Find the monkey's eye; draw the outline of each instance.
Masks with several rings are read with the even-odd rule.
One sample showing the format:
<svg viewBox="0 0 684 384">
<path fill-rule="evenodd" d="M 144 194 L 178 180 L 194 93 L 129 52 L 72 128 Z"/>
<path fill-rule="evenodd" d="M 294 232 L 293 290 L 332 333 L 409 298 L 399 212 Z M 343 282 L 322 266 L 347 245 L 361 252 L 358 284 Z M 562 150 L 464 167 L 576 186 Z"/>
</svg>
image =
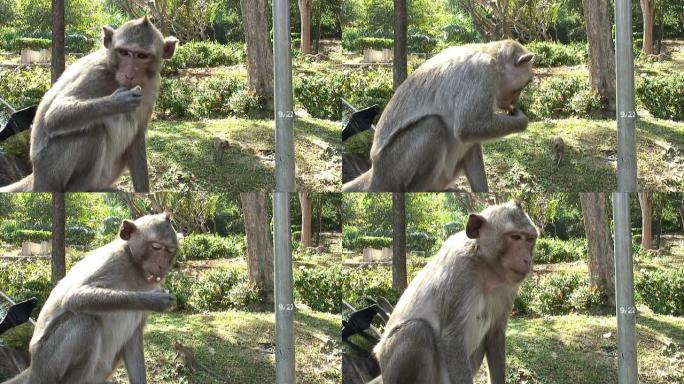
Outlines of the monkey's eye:
<svg viewBox="0 0 684 384">
<path fill-rule="evenodd" d="M 157 243 L 153 244 L 152 243 L 152 248 L 156 250 L 158 250 L 162 249 L 162 246 L 159 244 L 155 244 Z"/>
<path fill-rule="evenodd" d="M 131 51 L 121 48 L 120 48 L 116 50 L 119 56 L 123 57 L 127 57 L 131 56 Z"/>
<path fill-rule="evenodd" d="M 167 252 L 170 253 L 175 253 L 177 250 L 177 248 L 173 248 L 174 247 L 170 248 L 167 248 Z"/>
<path fill-rule="evenodd" d="M 521 236 L 517 234 L 514 234 L 510 236 L 512 240 L 517 241 L 521 240 L 522 238 Z"/>
<path fill-rule="evenodd" d="M 532 237 L 528 237 L 526 240 L 528 243 L 533 244 L 536 240 L 536 238 Z"/>
<path fill-rule="evenodd" d="M 136 56 L 136 58 L 143 60 L 146 60 L 151 56 L 145 53 L 137 53 Z"/>
</svg>

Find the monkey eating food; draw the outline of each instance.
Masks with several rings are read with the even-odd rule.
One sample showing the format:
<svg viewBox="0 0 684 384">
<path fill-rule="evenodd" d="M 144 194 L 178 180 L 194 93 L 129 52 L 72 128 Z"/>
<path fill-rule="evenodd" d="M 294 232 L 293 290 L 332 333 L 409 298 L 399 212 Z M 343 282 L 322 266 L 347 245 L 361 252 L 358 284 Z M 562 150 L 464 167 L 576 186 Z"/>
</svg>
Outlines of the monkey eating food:
<svg viewBox="0 0 684 384">
<path fill-rule="evenodd" d="M 503 205 L 491 206 L 480 213 L 469 215 L 465 230 L 448 238 L 437 254 L 412 281 L 399 300 L 388 321 L 381 339 L 374 351 L 380 366 L 381 376 L 371 382 L 375 384 L 471 384 L 485 356 L 488 363 L 490 384 L 505 384 L 505 333 L 507 322 L 519 285 L 532 270 L 533 253 L 538 231 L 519 203 L 511 202 Z"/>
<path fill-rule="evenodd" d="M 168 213 L 143 217 L 133 221 L 126 220 L 122 222 L 117 239 L 91 253 L 74 265 L 52 291 L 41 311 L 29 347 L 31 358 L 30 367 L 4 384 L 81 384 L 104 383 L 113 373 L 123 359 L 131 383 L 146 383 L 146 378 L 143 345 L 143 331 L 148 311 L 164 311 L 173 307 L 176 301 L 175 296 L 162 290 L 160 285 L 175 262 L 178 245 L 178 240 Z"/>
<path fill-rule="evenodd" d="M 390 192 L 412 191 L 419 192 L 449 190 L 461 172 L 465 173 L 473 192 L 487 192 L 488 188 L 481 145 L 483 141 L 494 139 L 525 130 L 528 123 L 528 117 L 515 106 L 523 89 L 533 79 L 532 62 L 535 54 L 527 52 L 523 46 L 511 40 L 482 44 L 474 44 L 449 48 L 425 62 L 400 85 L 386 107 L 377 125 L 370 154 L 372 164 L 370 169 L 342 187 L 345 192 L 361 191 Z"/>
<path fill-rule="evenodd" d="M 177 38 L 164 36 L 146 17 L 126 23 L 117 29 L 104 26 L 104 48 L 85 56 L 69 66 L 42 99 L 37 109 L 32 128 L 30 150 L 33 173 L 20 181 L 0 189 L 1 192 L 41 191 L 53 192 L 106 190 L 114 184 L 125 168 L 129 169 L 135 192 L 149 192 L 149 181 L 145 139 L 147 127 L 159 92 L 161 63 L 174 55 Z"/>
</svg>

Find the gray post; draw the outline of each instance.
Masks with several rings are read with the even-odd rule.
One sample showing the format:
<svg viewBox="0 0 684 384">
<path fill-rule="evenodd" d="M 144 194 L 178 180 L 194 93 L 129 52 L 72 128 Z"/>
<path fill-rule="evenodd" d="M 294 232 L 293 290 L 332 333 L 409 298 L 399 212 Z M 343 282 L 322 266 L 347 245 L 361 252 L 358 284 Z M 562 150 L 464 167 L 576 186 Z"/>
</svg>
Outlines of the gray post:
<svg viewBox="0 0 684 384">
<path fill-rule="evenodd" d="M 290 211 L 289 206 L 290 194 L 286 192 L 275 192 L 273 197 L 274 209 L 274 264 L 276 331 L 276 384 L 295 384 L 295 355 L 293 326 L 294 318 L 294 309 L 292 284 L 293 280 L 291 250 Z"/>
<path fill-rule="evenodd" d="M 636 147 L 635 136 L 636 116 L 635 107 L 634 84 L 633 44 L 632 35 L 632 0 L 615 0 L 616 35 L 616 107 L 618 139 L 617 176 L 618 192 L 637 192 L 637 185 Z"/>
<path fill-rule="evenodd" d="M 615 279 L 616 301 L 616 312 L 618 329 L 617 333 L 618 345 L 618 384 L 637 384 L 636 321 L 636 308 L 634 302 L 633 264 L 631 248 L 631 229 L 629 199 L 630 193 L 613 192 L 613 208 L 615 237 L 614 241 L 615 257 Z"/>
<path fill-rule="evenodd" d="M 294 141 L 293 137 L 294 121 L 292 86 L 292 75 L 290 41 L 289 2 L 285 0 L 273 0 L 274 48 L 274 96 L 276 139 L 276 191 L 285 192 L 295 192 L 295 184 Z"/>
<path fill-rule="evenodd" d="M 294 114 L 293 107 L 291 53 L 289 12 L 290 6 L 288 0 L 272 0 L 274 39 L 274 96 L 276 139 L 276 179 L 275 192 L 273 197 L 274 211 L 274 266 L 276 329 L 276 384 L 295 384 L 295 356 L 293 322 L 294 324 L 294 314 L 290 219 L 289 208 L 290 192 L 295 192 L 294 135 Z"/>
</svg>

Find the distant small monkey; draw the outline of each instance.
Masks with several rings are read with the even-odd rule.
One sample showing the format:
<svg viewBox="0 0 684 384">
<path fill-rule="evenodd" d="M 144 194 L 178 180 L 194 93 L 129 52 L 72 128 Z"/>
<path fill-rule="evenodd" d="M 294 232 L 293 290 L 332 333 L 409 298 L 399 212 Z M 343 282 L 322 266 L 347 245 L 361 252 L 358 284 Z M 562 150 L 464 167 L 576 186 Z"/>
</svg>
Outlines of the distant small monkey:
<svg viewBox="0 0 684 384">
<path fill-rule="evenodd" d="M 34 172 L 20 181 L 0 189 L 1 192 L 41 191 L 45 192 L 78 191 L 99 191 L 109 189 L 128 167 L 135 192 L 149 192 L 149 182 L 145 135 L 160 88 L 162 61 L 174 55 L 177 39 L 173 37 L 164 38 L 160 31 L 145 17 L 125 23 L 118 29 L 104 27 L 103 48 L 80 59 L 68 67 L 53 86 L 43 97 L 37 109 L 31 134 L 30 156 Z"/>
<path fill-rule="evenodd" d="M 558 167 L 561 161 L 565 151 L 565 145 L 564 141 L 560 136 L 556 136 L 553 140 L 553 158 L 556 165 Z"/>
<path fill-rule="evenodd" d="M 223 137 L 214 137 L 212 141 L 213 153 L 213 159 L 215 163 L 220 164 L 223 162 L 225 152 L 229 149 L 230 145 L 229 140 Z"/>
<path fill-rule="evenodd" d="M 180 340 L 176 340 L 174 346 L 174 347 L 177 352 L 174 360 L 177 359 L 181 361 L 181 365 L 192 372 L 196 372 L 197 363 L 192 349 L 184 345 Z"/>
</svg>

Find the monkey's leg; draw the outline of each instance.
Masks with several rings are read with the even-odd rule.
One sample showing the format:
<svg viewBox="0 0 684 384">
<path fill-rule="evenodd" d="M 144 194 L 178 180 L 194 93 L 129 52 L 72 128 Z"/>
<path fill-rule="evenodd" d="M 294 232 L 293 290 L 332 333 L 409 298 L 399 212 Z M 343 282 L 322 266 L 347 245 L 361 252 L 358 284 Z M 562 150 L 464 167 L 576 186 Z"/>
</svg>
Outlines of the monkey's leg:
<svg viewBox="0 0 684 384">
<path fill-rule="evenodd" d="M 39 341 L 40 345 L 32 354 L 30 384 L 52 384 L 87 383 L 91 381 L 95 370 L 100 353 L 100 325 L 94 317 L 85 315 L 75 315 L 53 328 L 51 333 Z"/>
<path fill-rule="evenodd" d="M 125 155 L 127 164 L 130 172 L 135 192 L 140 192 L 147 193 L 150 189 L 149 184 L 148 165 L 146 153 L 146 148 L 145 129 L 140 129 L 132 143 L 127 150 Z"/>
<path fill-rule="evenodd" d="M 440 375 L 441 358 L 438 351 L 439 347 L 433 329 L 425 319 L 411 319 L 396 327 L 385 341 L 383 348 L 384 353 L 380 357 L 382 384 L 450 384 L 441 382 Z"/>
<path fill-rule="evenodd" d="M 462 161 L 464 171 L 470 185 L 472 192 L 488 192 L 488 187 L 481 144 L 476 144 L 468 151 L 461 161 Z"/>
<path fill-rule="evenodd" d="M 489 378 L 490 384 L 505 384 L 505 325 L 498 327 L 496 327 L 487 334 L 485 341 L 487 362 L 488 362 Z"/>
<path fill-rule="evenodd" d="M 144 357 L 143 334 L 143 328 L 144 321 L 143 321 L 129 341 L 124 345 L 123 354 L 125 364 L 130 384 L 146 384 L 146 374 Z"/>
</svg>

